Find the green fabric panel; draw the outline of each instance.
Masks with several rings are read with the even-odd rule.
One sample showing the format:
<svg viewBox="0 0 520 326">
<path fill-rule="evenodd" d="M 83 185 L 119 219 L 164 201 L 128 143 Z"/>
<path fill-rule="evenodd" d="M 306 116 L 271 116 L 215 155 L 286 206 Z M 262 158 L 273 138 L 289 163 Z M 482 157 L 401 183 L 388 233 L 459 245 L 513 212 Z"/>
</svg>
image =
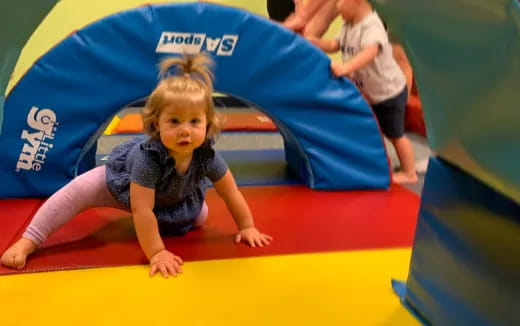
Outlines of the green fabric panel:
<svg viewBox="0 0 520 326">
<path fill-rule="evenodd" d="M 12 72 L 17 62 L 20 53 L 23 47 L 31 35 L 47 14 L 59 0 L 0 0 L 1 23 L 0 34 L 0 58 L 2 58 L 0 62 L 0 95 L 4 94 Z M 3 119 L 3 98 L 2 96 L 0 108 L 0 132 Z"/>
<path fill-rule="evenodd" d="M 451 162 L 495 189 L 520 202 L 520 22 L 520 1 L 514 0 L 373 0 L 373 4 L 403 44 L 413 68 L 421 97 L 430 146 L 443 158 Z"/>
<path fill-rule="evenodd" d="M 1 133 L 1 125 L 3 118 L 3 113 L 5 97 L 6 96 L 0 95 L 0 135 Z"/>
</svg>

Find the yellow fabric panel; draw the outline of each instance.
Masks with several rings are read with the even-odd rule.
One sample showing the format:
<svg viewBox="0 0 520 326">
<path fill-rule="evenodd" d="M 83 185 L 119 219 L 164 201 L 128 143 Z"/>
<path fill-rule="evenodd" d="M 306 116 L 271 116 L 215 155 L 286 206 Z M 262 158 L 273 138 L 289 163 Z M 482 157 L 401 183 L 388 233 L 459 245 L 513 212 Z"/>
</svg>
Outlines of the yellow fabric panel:
<svg viewBox="0 0 520 326">
<path fill-rule="evenodd" d="M 148 266 L 135 266 L 7 276 L 0 277 L 0 306 L 3 311 L 1 325 L 15 325 L 202 325 L 365 325 L 404 326 L 420 324 L 400 305 L 398 297 L 393 294 L 390 284 L 390 278 L 406 279 L 411 249 L 388 250 L 346 252 L 193 262 L 185 263 L 184 274 L 176 278 L 166 279 L 160 277 L 148 278 Z"/>
</svg>

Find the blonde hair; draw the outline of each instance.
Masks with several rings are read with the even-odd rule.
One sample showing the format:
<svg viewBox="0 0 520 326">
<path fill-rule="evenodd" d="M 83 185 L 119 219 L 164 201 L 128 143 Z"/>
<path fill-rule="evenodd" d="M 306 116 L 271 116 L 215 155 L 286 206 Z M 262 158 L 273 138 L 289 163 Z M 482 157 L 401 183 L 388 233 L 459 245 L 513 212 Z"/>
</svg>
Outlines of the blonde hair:
<svg viewBox="0 0 520 326">
<path fill-rule="evenodd" d="M 193 55 L 185 55 L 182 57 L 172 57 L 162 60 L 160 64 L 160 81 L 149 97 L 141 113 L 143 121 L 144 132 L 154 138 L 159 140 L 158 119 L 164 107 L 169 106 L 176 106 L 188 109 L 204 107 L 208 123 L 206 137 L 208 139 L 217 135 L 220 130 L 220 125 L 218 116 L 215 111 L 212 97 L 213 87 L 213 75 L 210 68 L 213 64 L 212 59 L 207 55 L 203 53 Z M 173 74 L 170 72 L 173 67 L 177 68 Z"/>
</svg>

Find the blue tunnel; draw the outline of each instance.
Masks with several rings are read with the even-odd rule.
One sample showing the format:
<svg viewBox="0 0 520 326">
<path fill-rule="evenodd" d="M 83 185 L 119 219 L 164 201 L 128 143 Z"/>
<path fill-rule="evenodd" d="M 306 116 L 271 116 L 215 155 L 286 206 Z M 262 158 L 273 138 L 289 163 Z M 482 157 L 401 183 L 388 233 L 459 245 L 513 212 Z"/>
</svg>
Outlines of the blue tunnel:
<svg viewBox="0 0 520 326">
<path fill-rule="evenodd" d="M 0 191 L 0 198 L 13 198 L 48 196 L 79 173 L 93 167 L 90 153 L 104 126 L 121 108 L 148 95 L 158 82 L 158 62 L 166 56 L 205 51 L 215 59 L 215 89 L 254 104 L 274 121 L 284 139 L 286 162 L 306 185 L 314 189 L 386 189 L 390 183 L 390 171 L 383 140 L 371 110 L 354 85 L 346 79 L 334 79 L 329 70 L 330 58 L 299 36 L 264 18 L 234 8 L 204 3 L 146 5 L 108 16 L 72 34 L 54 47 L 34 64 L 6 97 L 0 144 L 6 153 L 0 164 L 0 177 L 5 185 Z"/>
</svg>

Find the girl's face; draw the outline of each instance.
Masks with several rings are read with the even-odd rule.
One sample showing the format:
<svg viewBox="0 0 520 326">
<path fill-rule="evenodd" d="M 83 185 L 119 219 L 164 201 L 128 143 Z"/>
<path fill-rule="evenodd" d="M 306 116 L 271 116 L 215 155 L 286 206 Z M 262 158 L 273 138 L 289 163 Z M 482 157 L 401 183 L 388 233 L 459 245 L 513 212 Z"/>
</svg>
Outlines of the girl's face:
<svg viewBox="0 0 520 326">
<path fill-rule="evenodd" d="M 356 13 L 357 9 L 358 2 L 355 0 L 338 0 L 336 4 L 338 11 L 339 12 L 343 19 L 349 21 L 353 19 Z"/>
<path fill-rule="evenodd" d="M 165 147 L 167 147 L 171 156 L 177 159 L 182 157 L 191 156 L 192 152 L 203 144 L 206 138 L 207 122 L 205 107 L 199 106 L 187 108 L 174 106 L 168 106 L 163 109 L 157 121 L 160 138 Z"/>
</svg>

